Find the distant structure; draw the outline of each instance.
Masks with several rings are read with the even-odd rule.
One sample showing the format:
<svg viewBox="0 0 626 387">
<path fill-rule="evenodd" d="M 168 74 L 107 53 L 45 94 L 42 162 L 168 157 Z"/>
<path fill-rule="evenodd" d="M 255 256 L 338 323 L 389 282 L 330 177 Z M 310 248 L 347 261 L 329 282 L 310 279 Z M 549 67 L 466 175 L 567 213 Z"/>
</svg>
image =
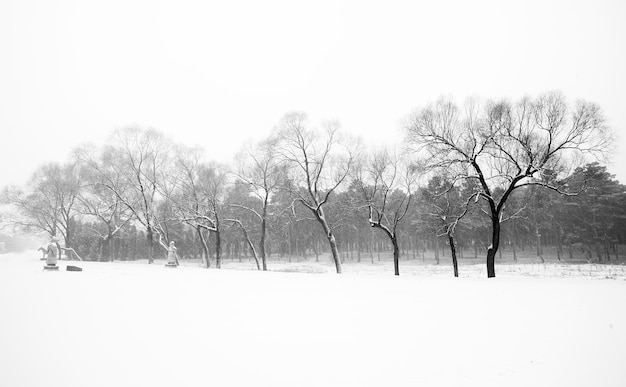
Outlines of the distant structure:
<svg viewBox="0 0 626 387">
<path fill-rule="evenodd" d="M 169 267 L 176 267 L 178 266 L 177 255 L 177 249 L 174 241 L 171 241 L 167 250 L 168 251 L 167 262 L 166 266 Z"/>
<path fill-rule="evenodd" d="M 171 268 L 176 268 L 178 265 L 177 253 L 177 249 L 174 241 L 170 241 L 169 246 L 164 243 L 163 242 L 160 235 L 159 236 L 159 243 L 163 248 L 167 250 L 168 254 L 167 255 L 167 262 L 165 266 Z"/>
<path fill-rule="evenodd" d="M 58 266 L 56 265 L 58 257 L 57 258 L 57 253 L 58 251 L 56 241 L 55 239 L 51 239 L 49 244 L 47 248 L 47 254 L 46 265 L 44 266 L 44 270 L 58 270 Z"/>
</svg>

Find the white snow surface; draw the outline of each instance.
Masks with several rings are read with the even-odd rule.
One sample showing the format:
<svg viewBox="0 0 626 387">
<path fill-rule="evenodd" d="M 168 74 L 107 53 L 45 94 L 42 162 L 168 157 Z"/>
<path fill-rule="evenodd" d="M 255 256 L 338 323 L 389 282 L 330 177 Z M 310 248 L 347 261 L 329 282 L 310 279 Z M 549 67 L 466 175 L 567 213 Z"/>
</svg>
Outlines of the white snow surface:
<svg viewBox="0 0 626 387">
<path fill-rule="evenodd" d="M 314 274 L 205 269 L 188 266 L 168 270 L 163 264 L 127 263 L 60 262 L 60 272 L 43 272 L 43 262 L 34 254 L 0 254 L 0 386 L 428 386 L 626 386 L 626 280 L 616 279 L 507 276 L 492 279 L 415 275 L 395 277 L 391 275 Z M 79 265 L 83 272 L 65 272 L 66 265 Z"/>
</svg>

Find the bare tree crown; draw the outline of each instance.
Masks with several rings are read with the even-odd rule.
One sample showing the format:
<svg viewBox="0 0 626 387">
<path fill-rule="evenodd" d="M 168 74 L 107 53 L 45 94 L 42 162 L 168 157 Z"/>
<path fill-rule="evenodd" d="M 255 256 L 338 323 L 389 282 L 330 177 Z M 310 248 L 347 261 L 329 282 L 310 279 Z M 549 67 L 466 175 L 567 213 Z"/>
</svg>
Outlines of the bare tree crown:
<svg viewBox="0 0 626 387">
<path fill-rule="evenodd" d="M 491 188 L 509 184 L 514 180 L 519 185 L 541 180 L 545 175 L 570 172 L 574 164 L 578 165 L 589 158 L 601 158 L 607 155 L 611 144 L 612 136 L 598 105 L 584 101 L 577 101 L 571 108 L 560 92 L 550 92 L 533 99 L 526 97 L 513 104 L 507 101 L 487 102 L 482 108 L 476 100 L 469 100 L 462 110 L 450 100 L 442 99 L 413 113 L 406 121 L 407 138 L 421 153 L 429 158 L 431 167 L 454 171 L 455 177 L 484 177 Z"/>
</svg>

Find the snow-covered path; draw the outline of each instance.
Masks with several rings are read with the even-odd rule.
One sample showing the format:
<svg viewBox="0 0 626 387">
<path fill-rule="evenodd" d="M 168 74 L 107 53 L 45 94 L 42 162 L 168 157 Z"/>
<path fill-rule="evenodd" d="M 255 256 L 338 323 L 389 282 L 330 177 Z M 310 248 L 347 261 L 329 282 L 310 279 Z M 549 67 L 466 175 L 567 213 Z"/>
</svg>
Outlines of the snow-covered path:
<svg viewBox="0 0 626 387">
<path fill-rule="evenodd" d="M 0 255 L 0 386 L 397 386 L 463 386 L 626 386 L 626 280 L 534 278 L 441 278 L 282 273 L 192 268 L 165 269 L 162 265 L 81 262 L 84 272 L 42 272 L 42 262 L 30 255 Z"/>
</svg>

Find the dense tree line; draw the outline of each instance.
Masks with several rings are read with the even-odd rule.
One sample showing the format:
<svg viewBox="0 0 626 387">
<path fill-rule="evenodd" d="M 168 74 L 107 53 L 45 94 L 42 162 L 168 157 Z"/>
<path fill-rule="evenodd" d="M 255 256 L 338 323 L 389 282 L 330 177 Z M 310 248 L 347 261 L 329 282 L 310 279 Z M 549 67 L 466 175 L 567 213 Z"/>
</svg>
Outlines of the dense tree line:
<svg viewBox="0 0 626 387">
<path fill-rule="evenodd" d="M 610 261 L 619 258 L 618 246 L 626 240 L 626 189 L 596 160 L 607 153 L 611 137 L 597 105 L 578 101 L 572 109 L 559 93 L 548 93 L 535 99 L 525 98 L 515 103 L 470 101 L 462 108 L 444 99 L 411 113 L 406 122 L 407 148 L 364 150 L 358 141 L 342 133 L 337 122 L 325 122 L 316 130 L 303 112 L 287 113 L 267 139 L 243 147 L 233 167 L 206 160 L 204 150 L 179 145 L 157 131 L 132 128 L 116 131 L 104 145 L 89 145 L 76 149 L 65 164 L 49 163 L 36 170 L 26 187 L 6 187 L 1 200 L 14 208 L 2 221 L 25 231 L 37 231 L 59 239 L 65 249 L 71 248 L 85 259 L 101 261 L 147 259 L 166 255 L 159 242 L 175 241 L 180 257 L 201 259 L 205 266 L 220 268 L 224 258 L 253 260 L 259 270 L 268 270 L 270 259 L 317 259 L 328 253 L 339 274 L 345 260 L 378 260 L 391 255 L 396 276 L 400 273 L 400 259 L 424 259 L 426 250 L 433 253 L 436 263 L 449 250 L 455 276 L 459 272 L 458 258 L 487 254 L 488 277 L 495 276 L 494 261 L 504 248 L 516 262 L 518 253 L 532 245 L 537 258 L 544 261 L 545 249 L 554 249 L 558 260 L 583 256 L 584 260 Z"/>
</svg>

